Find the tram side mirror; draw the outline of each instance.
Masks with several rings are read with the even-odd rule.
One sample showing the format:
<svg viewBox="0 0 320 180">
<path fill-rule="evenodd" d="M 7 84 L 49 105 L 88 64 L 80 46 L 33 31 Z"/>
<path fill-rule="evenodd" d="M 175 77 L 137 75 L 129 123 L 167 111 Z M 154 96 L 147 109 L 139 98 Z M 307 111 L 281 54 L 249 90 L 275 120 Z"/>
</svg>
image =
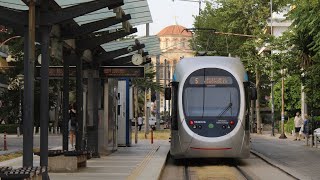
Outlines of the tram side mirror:
<svg viewBox="0 0 320 180">
<path fill-rule="evenodd" d="M 167 88 L 165 88 L 165 100 L 171 100 L 171 88 L 169 87 Z"/>
<path fill-rule="evenodd" d="M 255 87 L 252 87 L 251 90 L 251 100 L 257 100 L 257 91 Z"/>
</svg>

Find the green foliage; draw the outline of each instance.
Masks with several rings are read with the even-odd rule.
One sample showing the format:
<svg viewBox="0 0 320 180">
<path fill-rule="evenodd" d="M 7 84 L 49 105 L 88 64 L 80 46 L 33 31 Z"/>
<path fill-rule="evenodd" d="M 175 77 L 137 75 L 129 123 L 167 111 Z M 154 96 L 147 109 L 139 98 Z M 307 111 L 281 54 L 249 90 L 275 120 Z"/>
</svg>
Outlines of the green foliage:
<svg viewBox="0 0 320 180">
<path fill-rule="evenodd" d="M 291 133 L 293 129 L 294 130 L 295 129 L 294 122 L 294 117 L 291 118 L 286 122 L 284 126 L 285 132 Z"/>
<path fill-rule="evenodd" d="M 19 125 L 17 124 L 1 124 L 0 127 L 0 133 L 2 133 L 6 132 L 8 134 L 13 134 L 17 133 L 17 127 L 19 127 Z"/>
<path fill-rule="evenodd" d="M 301 109 L 301 84 L 300 77 L 296 75 L 292 75 L 285 78 L 285 84 L 284 88 L 285 94 L 284 92 L 285 106 L 285 110 L 290 112 L 295 111 L 298 109 Z M 281 79 L 279 79 L 274 86 L 274 99 L 275 109 L 281 109 Z"/>
<path fill-rule="evenodd" d="M 0 73 L 1 77 L 8 80 L 8 84 L 13 88 L 9 89 L 4 89 L 0 95 L 0 99 L 3 103 L 4 106 L 0 107 L 0 117 L 4 118 L 4 119 L 7 124 L 12 123 L 19 123 L 20 105 L 20 99 L 23 99 L 22 83 L 18 79 L 18 75 L 23 73 L 23 68 L 24 64 L 23 59 L 23 48 L 24 42 L 23 38 L 18 38 L 10 41 L 6 44 L 10 47 L 8 53 L 13 56 L 16 62 L 10 62 L 9 66 L 14 67 L 9 70 Z M 34 84 L 34 121 L 35 125 L 39 125 L 40 103 L 40 81 L 36 80 Z M 49 81 L 49 106 L 54 106 L 58 96 L 57 97 L 58 88 L 62 86 L 56 81 Z M 9 31 L 5 33 L 0 33 L 0 40 L 2 41 L 10 37 L 15 36 L 14 32 Z M 55 61 L 51 58 L 50 65 L 61 65 L 61 62 Z"/>
</svg>

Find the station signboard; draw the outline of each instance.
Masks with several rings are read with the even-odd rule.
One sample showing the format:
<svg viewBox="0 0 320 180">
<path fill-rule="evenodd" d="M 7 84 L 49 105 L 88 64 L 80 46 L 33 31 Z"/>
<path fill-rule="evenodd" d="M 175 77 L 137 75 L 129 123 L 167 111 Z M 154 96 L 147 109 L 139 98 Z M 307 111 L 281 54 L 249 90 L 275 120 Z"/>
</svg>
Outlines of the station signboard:
<svg viewBox="0 0 320 180">
<path fill-rule="evenodd" d="M 144 76 L 144 66 L 101 66 L 99 70 L 99 74 L 100 78 L 117 78 L 126 77 L 139 78 L 143 78 Z M 64 74 L 64 70 L 63 66 L 50 66 L 48 71 L 50 80 L 51 79 L 62 79 Z M 70 66 L 69 69 L 69 77 L 74 78 L 76 77 L 76 67 L 74 66 Z M 36 78 L 40 78 L 41 72 L 41 67 L 37 65 L 35 72 L 35 76 Z"/>
</svg>

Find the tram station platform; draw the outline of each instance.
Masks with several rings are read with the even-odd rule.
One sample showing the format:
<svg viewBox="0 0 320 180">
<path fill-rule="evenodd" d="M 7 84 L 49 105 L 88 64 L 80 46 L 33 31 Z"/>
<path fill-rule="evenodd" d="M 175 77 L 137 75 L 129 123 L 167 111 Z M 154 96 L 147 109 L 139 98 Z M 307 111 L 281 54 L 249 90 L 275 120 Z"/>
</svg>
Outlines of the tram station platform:
<svg viewBox="0 0 320 180">
<path fill-rule="evenodd" d="M 134 144 L 130 147 L 119 147 L 117 151 L 107 156 L 102 156 L 99 158 L 92 158 L 87 161 L 87 167 L 81 168 L 76 172 L 72 173 L 49 173 L 50 180 L 60 180 L 64 179 L 73 180 L 89 180 L 87 179 L 102 180 L 108 179 L 117 180 L 123 180 L 127 179 L 132 180 L 156 180 L 160 177 L 161 173 L 166 161 L 167 155 L 169 151 L 170 145 L 168 140 L 155 140 L 153 144 L 150 143 L 150 140 L 139 140 L 137 144 Z M 1 162 L 0 165 L 5 166 L 10 166 L 17 167 L 21 166 L 22 162 L 22 157 L 20 157 L 9 161 Z M 34 155 L 34 164 L 36 167 L 39 163 L 39 157 Z"/>
</svg>

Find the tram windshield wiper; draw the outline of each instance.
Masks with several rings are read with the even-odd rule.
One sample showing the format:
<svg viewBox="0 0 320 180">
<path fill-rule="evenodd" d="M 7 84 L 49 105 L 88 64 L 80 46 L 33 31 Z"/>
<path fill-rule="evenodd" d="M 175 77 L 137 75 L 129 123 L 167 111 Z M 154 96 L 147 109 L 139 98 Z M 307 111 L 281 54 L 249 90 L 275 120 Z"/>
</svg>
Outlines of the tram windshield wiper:
<svg viewBox="0 0 320 180">
<path fill-rule="evenodd" d="M 217 116 L 220 117 L 232 107 L 232 103 L 230 102 L 226 108 Z"/>
</svg>

